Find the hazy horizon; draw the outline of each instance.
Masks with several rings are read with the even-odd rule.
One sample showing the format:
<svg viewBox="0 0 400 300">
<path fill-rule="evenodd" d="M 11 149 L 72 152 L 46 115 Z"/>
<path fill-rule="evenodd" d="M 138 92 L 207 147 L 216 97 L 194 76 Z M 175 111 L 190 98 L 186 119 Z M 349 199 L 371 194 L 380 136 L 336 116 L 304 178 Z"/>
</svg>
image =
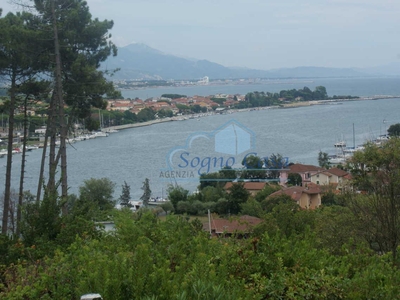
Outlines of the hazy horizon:
<svg viewBox="0 0 400 300">
<path fill-rule="evenodd" d="M 400 40 L 397 28 L 400 24 L 398 17 L 400 10 L 400 3 L 389 0 L 383 0 L 378 3 L 374 0 L 332 0 L 322 3 L 316 0 L 283 0 L 278 3 L 269 3 L 259 0 L 224 0 L 214 1 L 206 0 L 195 2 L 180 0 L 165 1 L 156 0 L 131 2 L 124 0 L 87 0 L 93 18 L 114 20 L 114 27 L 112 32 L 114 44 L 121 47 L 134 42 L 142 43 L 165 53 L 187 58 L 204 59 L 229 67 L 241 67 L 266 70 L 307 66 L 345 68 L 364 68 L 380 66 L 400 61 Z M 16 11 L 10 3 L 0 5 L 3 10 L 3 16 L 10 11 Z"/>
</svg>

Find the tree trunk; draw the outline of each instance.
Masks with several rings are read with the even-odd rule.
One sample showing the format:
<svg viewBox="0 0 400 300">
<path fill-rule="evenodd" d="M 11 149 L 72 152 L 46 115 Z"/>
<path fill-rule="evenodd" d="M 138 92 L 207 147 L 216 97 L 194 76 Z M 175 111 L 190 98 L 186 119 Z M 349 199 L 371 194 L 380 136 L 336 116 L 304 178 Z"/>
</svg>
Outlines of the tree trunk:
<svg viewBox="0 0 400 300">
<path fill-rule="evenodd" d="M 56 158 L 55 160 L 56 134 L 56 97 L 54 92 L 50 103 L 49 112 L 49 122 L 47 130 L 50 140 L 49 155 L 49 176 L 47 186 L 46 193 L 55 195 L 56 190 L 56 178 L 55 180 L 56 173 L 56 169 L 57 165 L 55 164 Z"/>
<path fill-rule="evenodd" d="M 25 163 L 27 139 L 28 137 L 27 131 L 28 127 L 27 112 L 27 105 L 28 95 L 25 96 L 24 105 L 24 113 L 23 130 L 23 134 L 22 155 L 21 170 L 20 179 L 20 183 L 18 201 L 17 210 L 16 231 L 16 235 L 19 236 L 20 232 L 21 214 L 23 202 L 24 185 Z"/>
<path fill-rule="evenodd" d="M 37 192 L 36 201 L 39 202 L 40 200 L 43 183 L 44 172 L 46 156 L 47 147 L 48 139 L 48 132 L 49 122 L 47 122 L 47 123 L 44 142 L 42 154 L 40 170 L 39 174 L 39 178 Z"/>
<path fill-rule="evenodd" d="M 58 111 L 60 126 L 60 143 L 61 165 L 61 176 L 62 198 L 63 207 L 62 208 L 63 215 L 67 214 L 67 207 L 66 203 L 68 195 L 67 174 L 67 168 L 66 145 L 67 127 L 65 123 L 63 93 L 61 73 L 61 63 L 58 34 L 57 22 L 54 5 L 54 1 L 52 1 L 52 14 L 53 20 L 54 42 L 55 49 L 56 69 L 56 93 L 57 97 Z"/>
<path fill-rule="evenodd" d="M 10 100 L 9 115 L 8 138 L 7 153 L 6 176 L 5 184 L 4 201 L 3 209 L 2 230 L 2 234 L 8 234 L 9 209 L 10 211 L 11 182 L 12 162 L 13 139 L 14 123 L 14 111 L 16 99 L 16 76 L 14 71 L 11 79 Z"/>
</svg>

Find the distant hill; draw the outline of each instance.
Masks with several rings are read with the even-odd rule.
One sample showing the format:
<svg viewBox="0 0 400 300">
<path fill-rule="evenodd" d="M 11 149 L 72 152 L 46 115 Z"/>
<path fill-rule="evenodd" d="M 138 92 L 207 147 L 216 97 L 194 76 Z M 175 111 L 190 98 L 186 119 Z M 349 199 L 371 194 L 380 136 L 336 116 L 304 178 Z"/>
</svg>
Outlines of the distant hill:
<svg viewBox="0 0 400 300">
<path fill-rule="evenodd" d="M 393 63 L 379 66 L 361 69 L 358 69 L 369 74 L 379 76 L 400 76 L 400 62 L 395 62 Z"/>
<path fill-rule="evenodd" d="M 197 79 L 206 76 L 213 78 L 231 78 L 235 76 L 235 72 L 219 64 L 210 62 L 206 60 L 191 60 L 171 55 L 166 54 L 147 46 L 143 44 L 132 44 L 118 49 L 118 56 L 109 58 L 103 66 L 109 69 L 120 68 L 121 70 L 116 74 L 115 78 L 128 79 L 137 79 L 141 78 L 158 79 Z"/>
<path fill-rule="evenodd" d="M 115 79 L 171 79 L 182 80 L 199 79 L 207 75 L 211 79 L 263 78 L 306 78 L 329 77 L 362 77 L 377 74 L 379 70 L 369 70 L 344 68 L 303 67 L 275 69 L 273 70 L 258 70 L 243 68 L 231 68 L 206 60 L 201 60 L 189 59 L 167 54 L 143 44 L 130 44 L 129 46 L 118 48 L 118 56 L 109 58 L 101 67 L 111 70 L 117 68 L 121 69 L 112 77 Z"/>
</svg>

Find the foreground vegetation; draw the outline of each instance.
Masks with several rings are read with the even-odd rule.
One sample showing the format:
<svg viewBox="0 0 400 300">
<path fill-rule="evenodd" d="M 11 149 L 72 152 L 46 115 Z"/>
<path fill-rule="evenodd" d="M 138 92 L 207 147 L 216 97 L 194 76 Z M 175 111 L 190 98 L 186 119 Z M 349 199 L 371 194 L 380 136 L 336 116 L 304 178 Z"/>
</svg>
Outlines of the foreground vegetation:
<svg viewBox="0 0 400 300">
<path fill-rule="evenodd" d="M 3 237 L 1 246 L 3 264 L 8 260 L 8 266 L 3 266 L 0 298 L 5 299 L 77 299 L 79 295 L 89 292 L 99 292 L 106 299 L 326 299 L 395 299 L 399 291 L 400 276 L 398 269 L 391 267 L 390 255 L 376 255 L 366 244 L 361 242 L 350 226 L 343 226 L 340 219 L 349 214 L 347 210 L 336 207 L 327 207 L 314 212 L 300 211 L 293 215 L 283 206 L 279 206 L 265 217 L 267 221 L 258 227 L 251 238 L 239 240 L 235 238 L 210 239 L 196 221 L 189 222 L 178 216 L 170 216 L 162 223 L 150 212 L 133 215 L 128 211 L 115 213 L 116 231 L 110 234 L 83 231 L 68 247 L 55 247 L 55 251 L 44 256 L 41 251 L 45 244 L 28 246 L 24 243 L 8 241 Z"/>
<path fill-rule="evenodd" d="M 315 210 L 301 210 L 295 202 L 285 196 L 267 197 L 276 187 L 267 186 L 258 198 L 247 195 L 246 201 L 234 202 L 232 194 L 243 195 L 239 190 L 231 190 L 226 200 L 231 209 L 238 208 L 237 214 L 256 214 L 264 220 L 244 239 L 239 235 L 210 238 L 200 220 L 172 213 L 161 219 L 156 215 L 160 212 L 143 209 L 135 212 L 125 209 L 118 211 L 113 208 L 112 190 L 115 185 L 107 178 L 86 180 L 80 190 L 79 195 L 70 197 L 67 204 L 69 214 L 61 215 L 62 202 L 56 196 L 46 197 L 40 203 L 27 196 L 22 217 L 21 238 L 0 235 L 0 299 L 77 299 L 80 295 L 91 292 L 98 292 L 106 299 L 397 299 L 400 288 L 400 275 L 397 251 L 400 236 L 398 192 L 400 179 L 398 175 L 400 140 L 394 137 L 383 146 L 367 145 L 364 152 L 357 153 L 349 166 L 353 174 L 352 189 L 340 194 L 329 191 L 322 197 L 323 205 Z M 199 202 L 205 206 L 210 200 L 211 182 L 206 181 L 196 199 L 179 200 L 179 193 L 186 193 L 182 188 L 170 188 L 172 209 L 181 210 L 180 202 Z M 115 231 L 105 232 L 96 221 L 112 219 L 115 224 Z M 125 182 L 120 199 L 120 203 L 129 201 L 129 189 Z M 143 184 L 143 202 L 149 197 L 149 188 L 145 180 Z M 363 193 L 355 193 L 356 188 Z"/>
</svg>

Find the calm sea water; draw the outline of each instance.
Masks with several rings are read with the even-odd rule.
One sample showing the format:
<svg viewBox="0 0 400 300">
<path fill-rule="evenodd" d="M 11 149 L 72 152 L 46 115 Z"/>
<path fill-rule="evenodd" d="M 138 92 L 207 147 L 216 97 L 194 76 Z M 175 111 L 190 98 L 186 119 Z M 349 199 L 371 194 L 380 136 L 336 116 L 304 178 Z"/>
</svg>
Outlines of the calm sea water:
<svg viewBox="0 0 400 300">
<path fill-rule="evenodd" d="M 204 96 L 218 94 L 244 94 L 255 91 L 263 92 L 278 92 L 282 90 L 302 88 L 306 86 L 313 90 L 317 86 L 326 86 L 329 96 L 338 95 L 371 96 L 378 95 L 400 95 L 400 78 L 357 78 L 351 79 L 340 78 L 336 79 L 311 79 L 303 80 L 299 79 L 287 80 L 271 80 L 262 84 L 242 85 L 195 86 L 183 87 L 158 88 L 135 90 L 124 90 L 122 95 L 126 98 L 135 98 L 146 99 L 150 97 L 158 97 L 163 94 L 172 93 L 183 94 L 189 96 L 197 95 Z"/>
<path fill-rule="evenodd" d="M 167 158 L 172 149 L 185 147 L 189 137 L 199 132 L 210 133 L 231 120 L 235 120 L 253 132 L 255 136 L 255 151 L 258 155 L 267 156 L 273 153 L 279 153 L 288 157 L 290 161 L 317 165 L 317 157 L 320 150 L 334 154 L 333 144 L 343 138 L 349 145 L 353 146 L 353 123 L 355 130 L 354 134 L 356 146 L 385 132 L 389 125 L 400 122 L 400 98 L 382 100 L 353 101 L 335 105 L 322 105 L 285 109 L 273 109 L 243 112 L 225 115 L 217 115 L 183 121 L 170 122 L 144 127 L 128 129 L 112 134 L 108 137 L 79 142 L 68 148 L 68 176 L 71 193 L 77 193 L 79 187 L 85 179 L 107 177 L 116 183 L 116 198 L 121 194 L 121 186 L 125 180 L 131 187 L 131 193 L 134 198 L 139 198 L 142 193 L 141 187 L 144 179 L 149 178 L 153 196 L 165 196 L 167 185 L 176 181 L 160 177 L 160 170 L 167 166 Z M 328 91 L 339 84 L 343 84 L 343 90 L 338 89 L 337 94 L 371 95 L 380 94 L 400 94 L 400 81 L 389 79 L 377 79 L 376 81 L 366 80 L 353 81 L 333 80 L 331 86 L 325 82 Z M 35 192 L 41 155 L 40 149 L 28 153 L 25 187 Z M 18 189 L 21 156 L 15 154 L 13 169 L 13 189 Z M 4 184 L 6 158 L 0 158 L 0 165 L 3 170 L 0 174 L 0 182 Z M 195 191 L 198 181 L 185 183 L 184 187 Z M 214 154 L 203 153 L 206 157 Z M 246 91 L 253 90 L 251 85 Z M 181 93 L 173 89 L 173 93 Z M 225 93 L 233 93 L 226 89 Z M 320 81 L 315 85 L 321 85 Z"/>
</svg>

